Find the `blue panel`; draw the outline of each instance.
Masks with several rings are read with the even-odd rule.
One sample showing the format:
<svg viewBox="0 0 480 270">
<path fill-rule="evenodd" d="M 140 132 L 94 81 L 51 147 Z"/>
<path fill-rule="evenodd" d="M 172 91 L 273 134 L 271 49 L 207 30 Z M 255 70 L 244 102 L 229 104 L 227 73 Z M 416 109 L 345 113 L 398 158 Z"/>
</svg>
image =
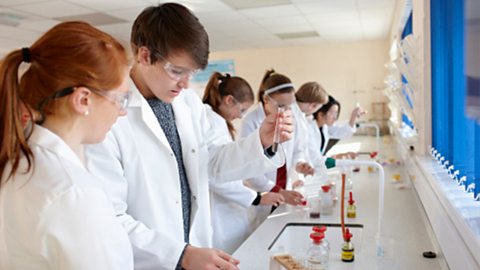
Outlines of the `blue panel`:
<svg viewBox="0 0 480 270">
<path fill-rule="evenodd" d="M 466 117 L 465 108 L 465 101 L 466 93 L 465 89 L 464 32 L 464 10 L 463 1 L 451 1 L 450 8 L 452 16 L 450 16 L 451 20 L 450 42 L 451 44 L 451 59 L 450 72 L 451 76 L 450 85 L 450 94 L 453 105 L 451 112 L 453 119 L 452 139 L 453 155 L 453 161 L 462 172 L 462 175 L 467 175 L 468 178 L 472 178 L 474 170 L 474 151 L 472 147 L 474 140 L 474 132 L 473 127 L 474 123 Z"/>
<path fill-rule="evenodd" d="M 233 76 L 235 75 L 235 69 L 234 60 L 211 60 L 205 69 L 200 71 L 193 77 L 191 81 L 197 83 L 207 83 L 212 73 L 216 71 L 220 72 L 223 74 L 228 73 Z"/>
<path fill-rule="evenodd" d="M 450 161 L 452 156 L 451 152 L 450 135 L 451 131 L 450 127 L 452 123 L 450 111 L 451 107 L 449 102 L 450 98 L 449 87 L 449 59 L 448 55 L 450 51 L 450 35 L 448 17 L 448 2 L 453 0 L 439 0 L 431 2 L 431 50 L 432 60 L 431 64 L 432 68 L 432 145 L 437 149 Z"/>
<path fill-rule="evenodd" d="M 408 35 L 412 33 L 413 31 L 412 19 L 413 13 L 410 13 L 409 18 L 408 18 L 404 27 L 404 29 L 401 36 L 402 39 L 406 37 Z"/>
</svg>

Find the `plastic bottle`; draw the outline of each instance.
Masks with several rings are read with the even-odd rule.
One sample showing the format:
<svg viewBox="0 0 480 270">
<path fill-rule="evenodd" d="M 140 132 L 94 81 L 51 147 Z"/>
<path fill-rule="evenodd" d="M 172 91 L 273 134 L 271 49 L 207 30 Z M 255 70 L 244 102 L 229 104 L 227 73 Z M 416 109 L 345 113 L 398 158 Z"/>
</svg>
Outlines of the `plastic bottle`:
<svg viewBox="0 0 480 270">
<path fill-rule="evenodd" d="M 333 212 L 333 201 L 330 192 L 330 185 L 323 185 L 322 187 L 321 185 L 320 195 L 320 199 L 321 203 L 320 212 L 322 214 L 327 214 L 325 215 L 332 214 Z"/>
<path fill-rule="evenodd" d="M 327 239 L 326 238 L 326 233 L 327 227 L 324 225 L 320 226 L 313 226 L 312 229 L 313 232 L 323 233 L 325 237 L 322 241 L 322 243 L 321 243 L 326 249 L 330 251 L 330 245 Z"/>
<path fill-rule="evenodd" d="M 350 232 L 348 228 L 347 227 L 344 237 L 345 242 L 342 245 L 341 260 L 344 262 L 353 262 L 354 260 L 354 248 L 353 243 L 351 243 L 352 234 Z"/>
<path fill-rule="evenodd" d="M 312 243 L 310 247 L 307 252 L 307 268 L 310 270 L 328 270 L 329 251 L 322 244 L 324 238 L 324 234 L 315 232 L 310 234 L 310 238 L 312 239 Z"/>
<path fill-rule="evenodd" d="M 309 217 L 315 219 L 321 218 L 320 217 L 320 207 L 321 205 L 320 198 L 316 197 L 311 197 L 313 198 L 309 198 Z"/>
<path fill-rule="evenodd" d="M 349 199 L 347 209 L 347 218 L 356 218 L 356 211 L 355 200 L 353 200 L 352 192 L 350 190 L 349 195 Z"/>
<path fill-rule="evenodd" d="M 338 200 L 337 192 L 336 189 L 336 185 L 335 181 L 334 181 L 330 179 L 328 182 L 331 187 L 330 192 L 334 205 L 335 205 L 335 204 Z"/>
</svg>

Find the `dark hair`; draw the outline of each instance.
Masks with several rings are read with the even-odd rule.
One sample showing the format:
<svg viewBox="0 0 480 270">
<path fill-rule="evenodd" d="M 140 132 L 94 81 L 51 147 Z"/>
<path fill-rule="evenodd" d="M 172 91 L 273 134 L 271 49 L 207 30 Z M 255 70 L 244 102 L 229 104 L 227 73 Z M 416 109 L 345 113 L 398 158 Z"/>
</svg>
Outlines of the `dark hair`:
<svg viewBox="0 0 480 270">
<path fill-rule="evenodd" d="M 28 163 L 28 172 L 31 168 L 34 156 L 27 142 L 33 129 L 25 132 L 22 120 L 26 113 L 32 117 L 36 112 L 32 110 L 38 108 L 40 104 L 60 90 L 68 87 L 83 86 L 97 90 L 112 89 L 119 86 L 123 81 L 128 65 L 126 52 L 122 45 L 111 36 L 83 22 L 65 22 L 57 25 L 48 31 L 42 36 L 29 48 L 20 49 L 10 52 L 0 63 L 0 98 L 3 104 L 0 108 L 0 136 L 1 140 L 0 151 L 0 177 L 4 176 L 7 164 L 11 163 L 11 170 L 5 179 L 5 183 L 17 171 L 21 157 L 25 157 Z M 60 99 L 53 99 L 43 108 L 46 115 L 56 113 Z M 19 81 L 18 76 L 18 70 L 22 61 L 30 62 L 30 65 Z"/>
<path fill-rule="evenodd" d="M 322 106 L 319 110 L 314 113 L 313 114 L 314 119 L 317 119 L 319 114 L 326 115 L 327 113 L 333 105 L 337 105 L 338 107 L 338 114 L 337 118 L 340 114 L 340 111 L 341 107 L 340 103 L 334 98 L 330 95 L 328 97 L 328 102 Z"/>
<path fill-rule="evenodd" d="M 324 89 L 319 83 L 315 82 L 307 82 L 300 87 L 295 94 L 295 97 L 297 102 L 311 103 L 318 103 L 323 104 L 327 102 L 328 102 L 328 97 L 327 93 Z"/>
<path fill-rule="evenodd" d="M 133 23 L 131 34 L 131 44 L 134 55 L 137 53 L 139 48 L 143 46 L 147 48 L 150 52 L 151 65 L 162 57 L 164 58 L 174 53 L 183 52 L 188 53 L 199 67 L 203 69 L 208 65 L 209 45 L 208 34 L 196 16 L 187 8 L 182 5 L 174 3 L 164 3 L 157 6 L 153 6 L 145 8 Z"/>
<path fill-rule="evenodd" d="M 211 76 L 208 82 L 202 99 L 204 104 L 209 104 L 215 112 L 221 115 L 219 108 L 223 97 L 230 95 L 234 97 L 236 101 L 241 103 L 246 102 L 254 102 L 254 95 L 252 89 L 246 80 L 240 77 L 235 76 L 231 77 L 228 73 L 225 76 L 218 72 L 214 72 Z M 234 138 L 235 133 L 235 129 L 233 125 L 230 121 L 226 120 L 230 135 Z"/>
<path fill-rule="evenodd" d="M 282 84 L 291 83 L 290 79 L 284 75 L 277 73 L 276 73 L 274 69 L 269 69 L 271 70 L 267 70 L 261 82 L 259 89 L 258 95 L 258 99 L 263 105 L 264 101 L 263 98 L 266 90 Z M 288 87 L 281 89 L 271 94 L 272 95 L 274 95 L 278 93 L 288 93 L 293 92 L 295 91 L 293 87 Z"/>
</svg>

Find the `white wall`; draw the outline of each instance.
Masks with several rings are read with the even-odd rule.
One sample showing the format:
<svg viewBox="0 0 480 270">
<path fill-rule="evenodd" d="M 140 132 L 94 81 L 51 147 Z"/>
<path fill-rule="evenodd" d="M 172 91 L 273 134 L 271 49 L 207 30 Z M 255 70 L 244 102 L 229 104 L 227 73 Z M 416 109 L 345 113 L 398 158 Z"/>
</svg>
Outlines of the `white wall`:
<svg viewBox="0 0 480 270">
<path fill-rule="evenodd" d="M 385 99 L 381 91 L 384 85 L 383 81 L 387 71 L 383 66 L 388 60 L 389 40 L 376 40 L 378 41 L 344 42 L 327 43 L 319 45 L 309 46 L 240 50 L 236 51 L 216 52 L 211 53 L 210 59 L 216 60 L 225 59 L 233 59 L 235 63 L 235 69 L 236 75 L 245 78 L 256 92 L 266 69 L 272 68 L 290 78 L 297 87 L 308 81 L 318 81 L 331 94 L 342 103 L 342 111 L 341 120 L 347 119 L 348 113 L 358 102 L 368 110 L 372 110 L 370 105 L 372 101 L 384 101 Z"/>
</svg>

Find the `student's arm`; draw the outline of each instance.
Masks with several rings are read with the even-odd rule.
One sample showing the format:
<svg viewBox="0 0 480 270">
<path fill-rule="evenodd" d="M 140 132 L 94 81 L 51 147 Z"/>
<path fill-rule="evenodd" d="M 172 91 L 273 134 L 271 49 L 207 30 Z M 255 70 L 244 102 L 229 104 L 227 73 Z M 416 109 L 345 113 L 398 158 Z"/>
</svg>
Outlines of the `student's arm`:
<svg viewBox="0 0 480 270">
<path fill-rule="evenodd" d="M 208 168 L 209 178 L 213 182 L 217 181 L 224 182 L 247 178 L 261 174 L 275 169 L 284 164 L 284 156 L 278 153 L 273 157 L 268 157 L 264 152 L 264 147 L 261 141 L 260 129 L 254 132 L 245 138 L 241 138 L 234 142 L 225 144 L 223 138 L 224 134 L 220 134 L 217 129 L 211 127 L 205 108 L 198 96 L 193 91 L 187 90 L 190 92 L 185 92 L 185 102 L 187 102 L 192 112 L 193 122 L 199 125 L 199 136 L 203 136 L 199 140 L 201 144 L 205 143 L 208 148 L 209 158 Z"/>
<path fill-rule="evenodd" d="M 210 190 L 217 195 L 222 197 L 230 201 L 234 202 L 242 207 L 247 208 L 251 206 L 257 195 L 257 193 L 251 189 L 245 186 L 241 180 L 231 182 L 223 183 L 210 183 L 209 186 Z"/>
<path fill-rule="evenodd" d="M 356 127 L 348 124 L 338 124 L 340 125 L 335 124 L 335 125 L 329 127 L 328 130 L 328 131 L 330 138 L 337 139 L 341 139 L 349 137 L 353 135 L 356 131 Z"/>
</svg>

